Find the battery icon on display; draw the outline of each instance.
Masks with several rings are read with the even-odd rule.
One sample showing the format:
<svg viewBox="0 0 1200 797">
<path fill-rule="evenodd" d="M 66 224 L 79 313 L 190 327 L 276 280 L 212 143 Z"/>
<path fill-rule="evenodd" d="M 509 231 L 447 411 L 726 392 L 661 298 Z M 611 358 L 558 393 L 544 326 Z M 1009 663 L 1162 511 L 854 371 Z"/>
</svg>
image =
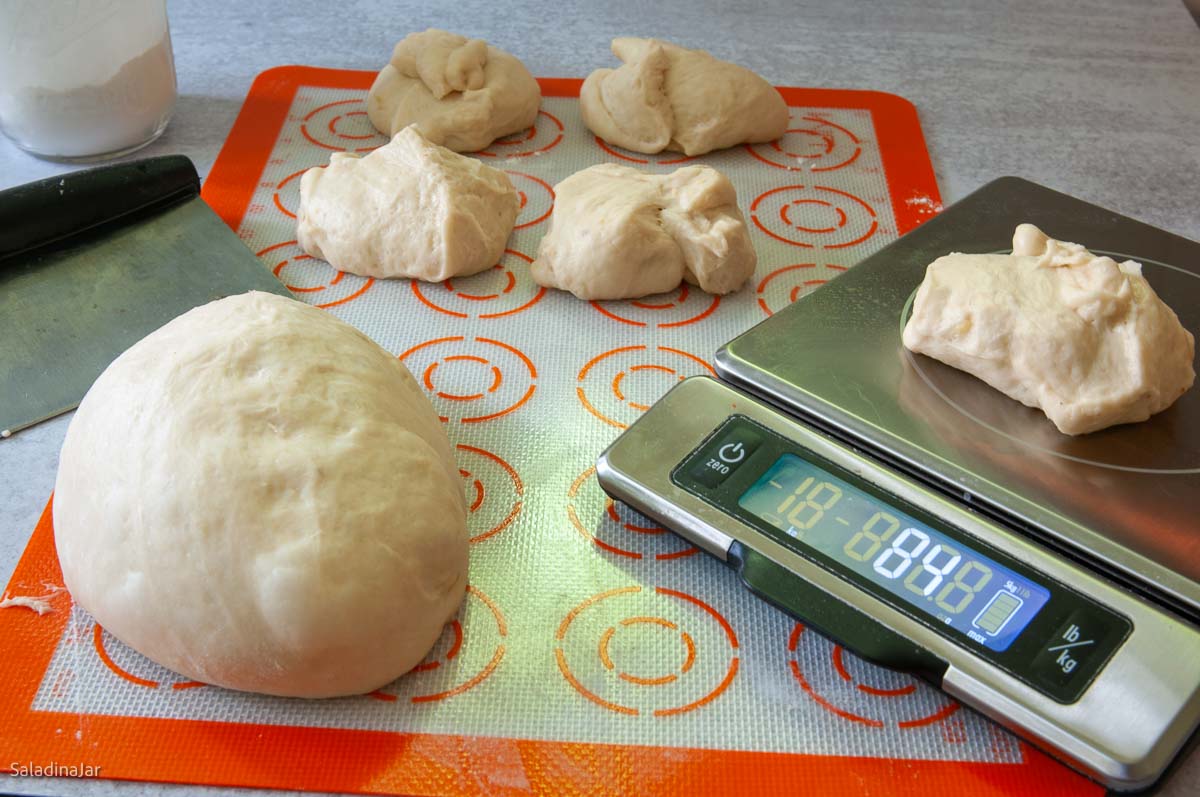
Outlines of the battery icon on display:
<svg viewBox="0 0 1200 797">
<path fill-rule="evenodd" d="M 980 629 L 990 636 L 996 636 L 1006 625 L 1024 603 L 1023 599 L 1000 589 L 991 599 L 973 621 L 972 625 Z"/>
</svg>

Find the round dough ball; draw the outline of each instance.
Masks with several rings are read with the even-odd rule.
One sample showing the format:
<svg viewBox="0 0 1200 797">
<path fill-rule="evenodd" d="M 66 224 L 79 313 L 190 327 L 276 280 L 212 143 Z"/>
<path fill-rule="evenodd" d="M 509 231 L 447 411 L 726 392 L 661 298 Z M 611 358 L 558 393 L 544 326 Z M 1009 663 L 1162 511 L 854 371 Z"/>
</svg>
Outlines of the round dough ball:
<svg viewBox="0 0 1200 797">
<path fill-rule="evenodd" d="M 216 301 L 183 314 L 128 349 L 95 381 L 72 419 L 61 454 L 53 505 L 55 539 L 66 585 L 75 601 L 111 633 L 147 657 L 189 678 L 234 689 L 288 696 L 329 697 L 362 693 L 383 686 L 421 662 L 457 609 L 465 592 L 468 556 L 465 499 L 451 446 L 429 402 L 405 366 L 367 337 L 326 312 L 275 295 L 253 292 Z"/>
</svg>

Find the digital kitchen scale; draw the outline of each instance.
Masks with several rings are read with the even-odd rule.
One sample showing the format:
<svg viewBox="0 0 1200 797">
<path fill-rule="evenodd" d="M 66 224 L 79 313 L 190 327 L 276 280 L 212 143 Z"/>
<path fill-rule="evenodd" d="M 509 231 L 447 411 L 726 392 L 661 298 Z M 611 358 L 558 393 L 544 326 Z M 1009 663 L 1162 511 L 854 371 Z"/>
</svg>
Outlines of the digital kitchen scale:
<svg viewBox="0 0 1200 797">
<path fill-rule="evenodd" d="M 926 265 L 947 252 L 1010 252 L 1014 226 L 1030 221 L 1055 238 L 1084 243 L 1090 250 L 1139 261 L 1149 282 L 1192 332 L 1200 332 L 1200 245 L 1020 179 L 1004 178 L 989 184 L 828 284 L 721 348 L 715 360 L 723 383 L 702 376 L 684 381 L 653 406 L 600 457 L 596 473 L 604 490 L 731 564 L 753 591 L 872 661 L 915 673 L 1114 789 L 1148 787 L 1161 775 L 1200 720 L 1200 385 L 1149 421 L 1073 438 L 1060 434 L 1046 418 L 966 374 L 902 348 L 899 335 Z"/>
</svg>

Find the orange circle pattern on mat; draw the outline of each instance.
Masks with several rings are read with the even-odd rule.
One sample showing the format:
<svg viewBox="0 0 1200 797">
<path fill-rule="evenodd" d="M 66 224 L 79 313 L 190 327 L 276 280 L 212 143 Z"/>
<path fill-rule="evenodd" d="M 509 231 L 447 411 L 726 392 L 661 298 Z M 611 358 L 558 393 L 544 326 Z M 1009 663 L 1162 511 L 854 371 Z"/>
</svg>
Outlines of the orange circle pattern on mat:
<svg viewBox="0 0 1200 797">
<path fill-rule="evenodd" d="M 366 278 L 336 270 L 327 262 L 314 258 L 301 250 L 296 240 L 289 240 L 259 250 L 256 254 L 280 281 L 301 300 L 320 308 L 327 308 L 345 304 L 358 298 L 367 292 L 375 282 L 374 278 Z"/>
<path fill-rule="evenodd" d="M 168 688 L 175 690 L 184 690 L 207 686 L 203 682 L 192 680 L 180 679 L 168 683 L 149 677 L 151 670 L 164 670 L 160 666 L 153 663 L 140 654 L 111 637 L 98 622 L 93 625 L 92 640 L 93 650 L 107 669 L 123 680 L 141 687 L 153 689 Z"/>
<path fill-rule="evenodd" d="M 418 704 L 442 701 L 476 688 L 496 671 L 506 654 L 507 622 L 495 602 L 476 586 L 468 585 L 467 594 L 456 618 L 446 625 L 441 636 L 425 659 L 397 681 L 366 696 L 387 703 L 401 701 Z"/>
<path fill-rule="evenodd" d="M 784 266 L 774 270 L 760 280 L 756 288 L 756 299 L 761 310 L 769 317 L 798 299 L 803 295 L 826 283 L 829 279 L 814 275 L 818 267 L 816 263 L 800 263 Z M 823 268 L 839 272 L 847 271 L 847 267 L 826 262 Z"/>
<path fill-rule="evenodd" d="M 694 325 L 710 317 L 721 304 L 721 296 L 707 294 L 698 288 L 684 282 L 671 292 L 644 297 L 632 300 L 608 301 L 590 301 L 590 305 L 603 315 L 621 324 L 638 328 L 655 327 L 665 329 Z"/>
<path fill-rule="evenodd" d="M 804 248 L 842 249 L 861 244 L 875 235 L 879 228 L 879 221 L 875 210 L 860 198 L 843 190 L 825 186 L 791 185 L 771 189 L 759 195 L 750 206 L 751 220 L 764 233 L 777 241 Z"/>
<path fill-rule="evenodd" d="M 588 412 L 605 423 L 623 429 L 675 384 L 688 376 L 705 373 L 715 376 L 715 372 L 704 360 L 691 353 L 672 347 L 636 345 L 611 349 L 590 359 L 582 368 L 577 377 L 576 396 Z"/>
<path fill-rule="evenodd" d="M 490 451 L 464 444 L 457 444 L 456 448 L 460 475 L 463 479 L 468 509 L 468 522 L 472 535 L 469 540 L 473 544 L 493 537 L 508 528 L 519 515 L 523 507 L 524 485 L 517 472 L 507 461 Z"/>
<path fill-rule="evenodd" d="M 420 343 L 400 354 L 399 358 L 422 383 L 431 396 L 443 422 L 454 420 L 464 424 L 488 421 L 508 415 L 525 405 L 536 391 L 537 370 L 533 362 L 518 348 L 499 340 L 483 337 L 448 336 Z"/>
<path fill-rule="evenodd" d="M 788 666 L 794 680 L 805 693 L 823 709 L 853 724 L 880 728 L 891 722 L 901 729 L 911 729 L 938 723 L 957 712 L 961 706 L 951 698 L 918 684 L 913 676 L 871 665 L 846 652 L 841 646 L 806 630 L 804 625 L 796 623 L 787 640 Z M 802 665 L 803 661 L 820 661 L 820 665 L 808 673 Z"/>
<path fill-rule="evenodd" d="M 410 279 L 411 289 L 418 300 L 427 307 L 441 314 L 457 318 L 495 319 L 516 315 L 535 305 L 546 295 L 547 289 L 535 283 L 529 273 L 529 266 L 534 259 L 514 249 L 506 249 L 501 261 L 491 269 L 471 276 L 449 279 L 439 283 L 428 283 Z"/>
<path fill-rule="evenodd" d="M 559 145 L 565 136 L 565 128 L 561 120 L 544 110 L 539 110 L 534 125 L 526 130 L 496 140 L 486 148 L 475 153 L 478 157 L 503 159 L 527 157 L 538 155 L 549 151 Z"/>
<path fill-rule="evenodd" d="M 698 548 L 688 544 L 653 521 L 604 495 L 595 478 L 595 466 L 588 468 L 575 479 L 567 493 L 567 515 L 572 526 L 586 539 L 603 551 L 626 560 L 670 561 L 689 557 L 699 552 Z"/>
<path fill-rule="evenodd" d="M 540 178 L 520 171 L 505 170 L 518 193 L 519 211 L 514 230 L 525 229 L 536 225 L 549 218 L 552 212 L 556 196 L 552 186 Z"/>
<path fill-rule="evenodd" d="M 296 219 L 299 207 L 300 189 L 300 178 L 309 168 L 303 168 L 295 171 L 285 177 L 276 184 L 272 198 L 273 203 L 277 210 L 289 218 Z"/>
<path fill-rule="evenodd" d="M 667 717 L 697 710 L 719 698 L 734 680 L 740 663 L 738 638 L 731 625 L 713 606 L 687 593 L 661 586 L 650 588 L 634 585 L 605 591 L 587 598 L 568 612 L 555 632 L 555 661 L 564 680 L 588 701 L 608 711 L 627 716 Z"/>
<path fill-rule="evenodd" d="M 364 99 L 349 99 L 322 104 L 303 117 L 300 128 L 301 136 L 310 143 L 326 150 L 359 153 L 368 152 L 386 143 L 388 139 L 376 131 L 368 119 Z"/>
<path fill-rule="evenodd" d="M 756 159 L 770 166 L 788 171 L 827 172 L 843 168 L 856 162 L 862 152 L 862 141 L 847 128 L 816 115 L 805 115 L 793 121 L 782 138 L 771 142 L 745 145 L 746 150 Z"/>
</svg>

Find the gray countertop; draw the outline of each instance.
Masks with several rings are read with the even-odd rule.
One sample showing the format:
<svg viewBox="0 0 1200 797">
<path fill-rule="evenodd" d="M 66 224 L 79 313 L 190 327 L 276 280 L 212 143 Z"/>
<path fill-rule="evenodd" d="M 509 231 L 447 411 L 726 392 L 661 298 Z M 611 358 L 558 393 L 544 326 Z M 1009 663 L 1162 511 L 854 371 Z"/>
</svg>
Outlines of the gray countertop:
<svg viewBox="0 0 1200 797">
<path fill-rule="evenodd" d="M 461 1 L 452 3 L 292 0 L 281 5 L 228 0 L 169 0 L 180 97 L 166 135 L 138 155 L 184 153 L 207 175 L 256 73 L 292 62 L 351 69 L 379 69 L 403 34 L 433 26 L 478 36 L 519 56 L 536 76 L 580 76 L 614 61 L 607 48 L 611 37 L 629 34 L 667 38 L 749 66 L 777 85 L 872 89 L 899 94 L 916 104 L 945 204 L 949 204 L 999 175 L 1020 175 L 1195 240 L 1200 237 L 1200 30 L 1180 0 L 1062 0 L 1056 1 L 946 0 L 743 2 L 613 2 L 602 4 Z M 68 419 L 64 416 L 0 441 L 0 580 L 7 583 L 50 492 Z M 19 793 L 159 794 L 212 793 L 205 789 L 102 781 L 5 780 L 1 788 Z M 0 139 L 0 189 L 70 169 L 23 154 Z M 1162 793 L 1180 795 L 1200 791 L 1200 754 L 1193 754 L 1169 780 Z"/>
</svg>

